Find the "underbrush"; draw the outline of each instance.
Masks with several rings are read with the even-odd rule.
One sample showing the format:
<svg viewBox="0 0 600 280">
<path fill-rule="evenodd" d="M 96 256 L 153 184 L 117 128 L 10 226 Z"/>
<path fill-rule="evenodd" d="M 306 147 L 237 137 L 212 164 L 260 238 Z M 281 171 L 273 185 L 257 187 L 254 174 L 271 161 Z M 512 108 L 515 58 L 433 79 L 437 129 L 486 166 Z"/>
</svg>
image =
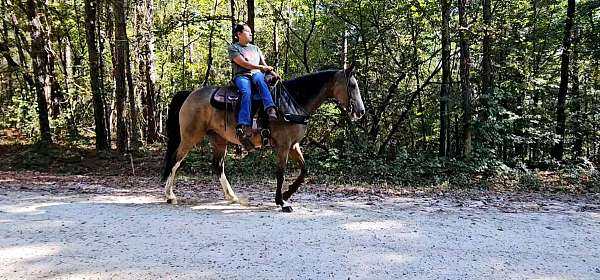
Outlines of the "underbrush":
<svg viewBox="0 0 600 280">
<path fill-rule="evenodd" d="M 444 159 L 431 154 L 410 155 L 401 151 L 392 158 L 381 157 L 351 149 L 342 149 L 332 148 L 325 150 L 315 147 L 308 147 L 305 151 L 306 164 L 309 171 L 307 183 L 348 185 L 393 186 L 404 188 L 427 188 L 443 190 L 454 190 L 473 189 L 505 192 L 510 191 L 563 193 L 600 193 L 600 173 L 592 162 L 585 160 L 575 163 L 553 165 L 549 168 L 529 168 L 522 164 L 510 167 L 500 162 L 475 157 L 469 160 Z M 121 155 L 115 152 L 98 154 L 90 143 L 94 141 L 84 141 L 55 144 L 47 147 L 21 141 L 4 142 L 0 142 L 1 170 L 27 170 L 51 173 L 104 176 L 114 176 L 133 175 L 158 178 L 162 167 L 164 154 L 163 146 L 159 144 L 148 146 L 132 154 Z M 243 153 L 234 146 L 230 146 L 225 163 L 226 175 L 233 180 L 262 181 L 275 182 L 276 154 L 271 150 L 262 150 L 250 153 Z M 213 177 L 211 148 L 205 140 L 193 150 L 181 166 L 179 174 L 183 176 L 201 178 Z M 296 177 L 299 171 L 295 162 L 289 161 L 286 175 L 288 179 Z"/>
</svg>

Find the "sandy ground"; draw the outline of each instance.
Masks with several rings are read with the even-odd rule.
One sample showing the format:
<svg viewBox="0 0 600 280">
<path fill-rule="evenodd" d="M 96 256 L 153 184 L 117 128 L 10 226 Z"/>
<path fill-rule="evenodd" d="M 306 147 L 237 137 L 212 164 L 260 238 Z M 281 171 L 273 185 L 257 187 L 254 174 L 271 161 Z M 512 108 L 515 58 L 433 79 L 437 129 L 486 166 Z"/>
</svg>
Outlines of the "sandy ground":
<svg viewBox="0 0 600 280">
<path fill-rule="evenodd" d="M 299 195 L 295 201 L 293 213 L 282 213 L 269 199 L 250 202 L 247 206 L 231 205 L 214 198 L 176 206 L 164 204 L 160 195 L 111 193 L 51 192 L 43 190 L 0 187 L 0 279 L 578 279 L 600 279 L 600 215 L 597 205 L 582 205 L 553 201 L 534 202 L 509 208 L 484 207 L 481 201 L 468 200 L 460 202 L 430 198 L 389 197 L 375 200 L 365 197 L 334 197 L 325 201 L 309 193 Z"/>
</svg>

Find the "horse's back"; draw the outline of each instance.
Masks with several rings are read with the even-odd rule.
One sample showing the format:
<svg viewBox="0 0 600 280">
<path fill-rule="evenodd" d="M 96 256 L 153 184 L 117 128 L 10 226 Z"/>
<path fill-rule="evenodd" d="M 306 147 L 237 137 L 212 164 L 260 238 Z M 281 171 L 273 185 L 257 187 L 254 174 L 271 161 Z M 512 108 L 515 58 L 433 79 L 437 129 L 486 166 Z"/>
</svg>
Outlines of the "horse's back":
<svg viewBox="0 0 600 280">
<path fill-rule="evenodd" d="M 215 109 L 211 107 L 210 101 L 211 93 L 218 88 L 213 86 L 207 86 L 195 90 L 191 92 L 183 104 L 179 114 L 180 125 L 182 129 L 191 130 L 202 129 L 206 129 L 206 122 L 211 120 Z"/>
</svg>

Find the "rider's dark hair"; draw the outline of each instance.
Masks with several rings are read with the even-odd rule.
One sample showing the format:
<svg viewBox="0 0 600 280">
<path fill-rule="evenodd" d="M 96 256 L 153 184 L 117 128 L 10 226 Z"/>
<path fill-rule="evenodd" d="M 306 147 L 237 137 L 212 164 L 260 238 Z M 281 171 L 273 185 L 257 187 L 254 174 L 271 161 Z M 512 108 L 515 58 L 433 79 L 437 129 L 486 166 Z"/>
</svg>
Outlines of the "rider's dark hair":
<svg viewBox="0 0 600 280">
<path fill-rule="evenodd" d="M 246 25 L 244 24 L 236 24 L 233 28 L 233 34 L 236 42 L 240 41 L 239 40 L 238 33 L 243 32 L 244 29 Z"/>
</svg>

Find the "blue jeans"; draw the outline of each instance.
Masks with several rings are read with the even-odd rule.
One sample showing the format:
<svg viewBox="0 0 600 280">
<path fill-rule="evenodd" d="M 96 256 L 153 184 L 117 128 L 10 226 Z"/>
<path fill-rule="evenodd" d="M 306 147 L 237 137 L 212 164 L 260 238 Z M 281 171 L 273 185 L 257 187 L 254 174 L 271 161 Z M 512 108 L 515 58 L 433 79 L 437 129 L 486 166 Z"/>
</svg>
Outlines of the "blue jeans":
<svg viewBox="0 0 600 280">
<path fill-rule="evenodd" d="M 250 77 L 241 75 L 235 77 L 234 82 L 240 93 L 240 109 L 238 115 L 238 125 L 252 126 L 251 114 L 252 94 L 252 85 L 255 85 L 258 89 L 264 108 L 267 109 L 274 106 L 271 94 L 265 80 L 264 74 L 261 72 L 257 72 Z"/>
</svg>

